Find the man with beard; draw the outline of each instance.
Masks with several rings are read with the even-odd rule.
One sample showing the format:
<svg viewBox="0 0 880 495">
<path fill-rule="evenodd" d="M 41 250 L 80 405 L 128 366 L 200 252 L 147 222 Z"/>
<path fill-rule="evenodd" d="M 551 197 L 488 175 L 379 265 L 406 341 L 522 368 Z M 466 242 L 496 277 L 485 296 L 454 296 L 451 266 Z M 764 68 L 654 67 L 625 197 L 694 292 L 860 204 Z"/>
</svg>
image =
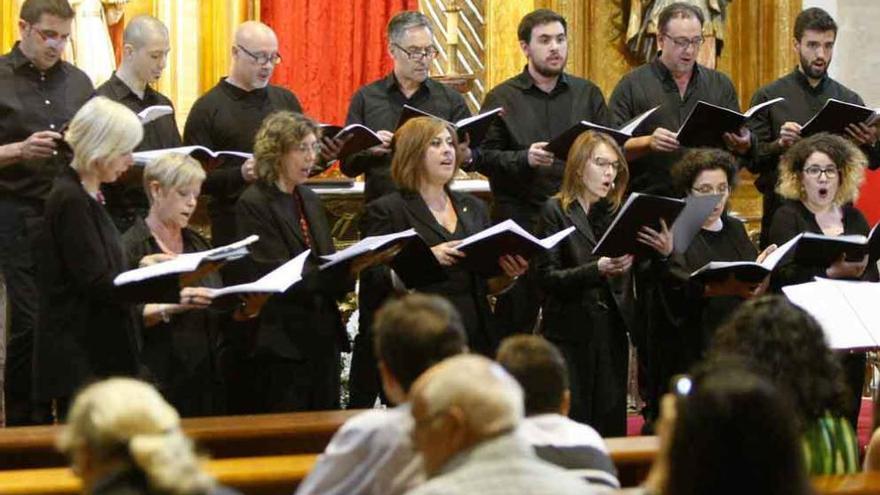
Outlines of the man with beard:
<svg viewBox="0 0 880 495">
<path fill-rule="evenodd" d="M 752 106 L 777 97 L 785 97 L 784 101 L 770 107 L 768 111 L 760 112 L 749 123 L 758 140 L 756 160 L 749 167 L 752 172 L 759 174 L 756 185 L 763 195 L 763 213 L 761 235 L 761 247 L 767 247 L 769 227 L 774 213 L 781 203 L 781 199 L 774 191 L 777 182 L 779 156 L 799 138 L 801 127 L 831 98 L 859 105 L 864 105 L 862 98 L 856 93 L 828 76 L 827 71 L 831 62 L 837 31 L 837 24 L 827 12 L 819 8 L 810 8 L 801 12 L 795 22 L 793 46 L 799 58 L 799 64 L 792 72 L 758 90 L 752 98 Z M 868 156 L 870 169 L 880 167 L 880 150 L 877 128 L 863 124 L 848 126 L 847 134 Z"/>
<path fill-rule="evenodd" d="M 170 47 L 167 27 L 159 20 L 151 16 L 141 15 L 130 20 L 123 34 L 123 51 L 120 65 L 114 74 L 96 90 L 97 94 L 121 103 L 137 114 L 151 106 L 174 106 L 170 100 L 149 85 L 158 81 L 165 67 Z M 149 204 L 143 189 L 141 178 L 143 167 L 132 167 L 118 182 L 102 185 L 107 208 L 119 231 L 124 233 L 138 218 L 145 217 L 149 209 Z M 144 138 L 134 151 L 141 151 L 170 148 L 181 146 L 181 140 L 173 112 L 144 125 Z"/>
<path fill-rule="evenodd" d="M 697 55 L 704 40 L 702 35 L 703 13 L 698 7 L 682 2 L 676 2 L 666 7 L 659 15 L 657 41 L 660 52 L 653 61 L 626 74 L 617 85 L 611 95 L 609 105 L 617 124 L 621 125 L 656 106 L 660 106 L 635 132 L 639 135 L 628 140 L 624 147 L 630 167 L 630 186 L 633 191 L 669 195 L 674 193 L 669 169 L 682 156 L 682 150 L 676 138 L 676 132 L 699 101 L 739 111 L 738 97 L 732 82 L 726 75 L 698 64 Z M 728 149 L 741 157 L 752 149 L 752 138 L 748 128 L 743 128 L 737 133 L 725 133 L 723 138 Z"/>
<path fill-rule="evenodd" d="M 6 425 L 14 426 L 49 420 L 47 411 L 36 411 L 31 402 L 32 341 L 37 318 L 36 260 L 32 257 L 32 244 L 38 235 L 42 221 L 44 202 L 56 175 L 72 158 L 59 143 L 62 137 L 60 132 L 77 111 L 95 93 L 91 82 L 85 73 L 60 58 L 69 39 L 74 11 L 66 0 L 25 0 L 20 11 L 19 28 L 21 37 L 10 52 L 0 57 L 0 263 L 7 286 L 10 310 L 8 353 L 5 372 Z"/>
<path fill-rule="evenodd" d="M 527 59 L 527 64 L 521 73 L 499 84 L 486 95 L 482 112 L 502 106 L 505 115 L 493 123 L 481 147 L 479 160 L 475 160 L 475 168 L 489 178 L 494 198 L 493 215 L 495 221 L 512 219 L 529 231 L 534 230 L 540 210 L 545 201 L 559 190 L 566 157 L 555 156 L 544 148 L 550 141 L 581 120 L 607 125 L 611 118 L 601 91 L 593 82 L 564 72 L 567 61 L 567 24 L 565 18 L 552 10 L 540 9 L 526 15 L 519 24 L 518 35 L 520 46 Z M 506 333 L 526 333 L 531 331 L 535 323 L 539 301 L 537 291 L 527 275 L 496 302 L 497 326 Z"/>
</svg>

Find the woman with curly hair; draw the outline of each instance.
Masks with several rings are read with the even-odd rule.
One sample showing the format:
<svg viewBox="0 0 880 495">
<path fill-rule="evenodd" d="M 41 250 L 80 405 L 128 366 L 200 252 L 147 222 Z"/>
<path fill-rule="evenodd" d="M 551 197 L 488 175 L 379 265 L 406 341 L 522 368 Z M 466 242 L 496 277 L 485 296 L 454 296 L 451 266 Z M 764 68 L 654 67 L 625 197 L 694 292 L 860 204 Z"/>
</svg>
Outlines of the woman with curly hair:
<svg viewBox="0 0 880 495">
<path fill-rule="evenodd" d="M 839 474 L 855 472 L 859 469 L 858 445 L 854 428 L 846 418 L 848 395 L 840 363 L 826 344 L 823 331 L 818 322 L 807 313 L 781 296 L 766 296 L 743 303 L 726 324 L 719 328 L 710 351 L 710 360 L 722 361 L 730 357 L 740 358 L 776 384 L 780 390 L 788 394 L 796 409 L 798 426 L 801 432 L 806 467 L 811 474 Z"/>
<path fill-rule="evenodd" d="M 853 235 L 868 235 L 869 227 L 865 217 L 851 204 L 856 200 L 867 163 L 866 157 L 859 148 L 843 137 L 824 133 L 820 133 L 801 140 L 792 146 L 780 159 L 777 192 L 787 200 L 775 213 L 770 228 L 769 241 L 780 246 L 800 233 L 807 232 L 830 236 Z M 861 260 L 852 261 L 841 258 L 828 266 L 809 265 L 795 261 L 790 253 L 780 262 L 771 278 L 771 286 L 778 290 L 782 287 L 811 281 L 816 277 L 855 280 L 877 280 L 877 267 L 867 267 L 867 256 Z M 866 358 L 864 353 L 851 353 L 842 355 L 843 364 L 852 395 L 847 417 L 856 425 L 860 406 Z"/>
<path fill-rule="evenodd" d="M 245 355 L 236 374 L 244 380 L 232 386 L 241 388 L 231 392 L 231 407 L 237 412 L 275 412 L 334 409 L 339 407 L 340 387 L 340 352 L 349 346 L 337 302 L 354 288 L 354 279 L 347 276 L 321 277 L 308 276 L 285 293 L 271 296 L 249 325 L 243 351 Z M 307 274 L 321 263 L 320 256 L 332 254 L 335 250 L 326 214 L 319 197 L 304 184 L 320 152 L 320 128 L 309 117 L 284 111 L 272 114 L 265 119 L 255 138 L 254 155 L 257 178 L 241 195 L 235 206 L 238 237 L 256 234 L 261 238 L 250 248 L 250 256 L 243 261 L 239 276 L 245 281 L 253 281 L 307 250 L 312 250 L 304 269 Z"/>
</svg>

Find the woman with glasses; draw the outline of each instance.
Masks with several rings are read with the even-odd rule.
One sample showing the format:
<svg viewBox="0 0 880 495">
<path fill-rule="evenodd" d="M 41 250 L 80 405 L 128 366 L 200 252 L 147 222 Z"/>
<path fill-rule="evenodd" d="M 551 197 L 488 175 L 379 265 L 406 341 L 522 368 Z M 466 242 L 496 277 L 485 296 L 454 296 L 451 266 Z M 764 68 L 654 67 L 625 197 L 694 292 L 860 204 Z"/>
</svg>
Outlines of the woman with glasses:
<svg viewBox="0 0 880 495">
<path fill-rule="evenodd" d="M 337 302 L 354 288 L 353 279 L 347 276 L 328 278 L 308 276 L 285 293 L 269 297 L 261 311 L 253 310 L 254 319 L 246 323 L 236 350 L 244 354 L 236 365 L 231 401 L 235 412 L 273 412 L 335 409 L 339 407 L 340 391 L 340 353 L 348 344 Z M 256 234 L 261 238 L 250 249 L 250 255 L 234 272 L 243 281 L 253 281 L 307 250 L 312 250 L 303 272 L 307 273 L 320 264 L 320 256 L 335 252 L 328 221 L 319 196 L 304 185 L 320 152 L 320 128 L 306 116 L 285 111 L 272 114 L 265 119 L 256 135 L 254 152 L 257 180 L 244 191 L 235 206 L 238 237 Z"/>
<path fill-rule="evenodd" d="M 569 364 L 571 399 L 570 417 L 593 427 L 604 437 L 626 435 L 626 396 L 628 369 L 627 313 L 632 304 L 630 269 L 633 263 L 632 254 L 613 258 L 593 256 L 591 252 L 609 225 L 627 187 L 629 172 L 625 159 L 618 145 L 607 135 L 590 131 L 579 135 L 568 155 L 560 192 L 545 203 L 538 225 L 538 235 L 549 235 L 571 226 L 577 230 L 535 260 L 534 267 L 539 286 L 544 293 L 542 331 L 544 336 L 558 346 Z M 672 250 L 672 239 L 667 230 L 659 233 L 647 228 L 644 241 L 666 257 Z"/>
<path fill-rule="evenodd" d="M 775 213 L 770 225 L 769 241 L 779 245 L 804 232 L 833 236 L 850 235 L 868 235 L 869 227 L 865 217 L 851 204 L 856 200 L 867 163 L 866 157 L 858 147 L 843 137 L 821 133 L 796 142 L 780 159 L 777 193 L 787 200 Z M 810 265 L 797 262 L 790 253 L 780 262 L 771 278 L 773 288 L 813 281 L 815 277 L 852 280 L 877 280 L 877 266 L 867 267 L 867 256 L 860 260 L 838 259 L 829 266 Z M 865 353 L 841 354 L 852 396 L 848 416 L 856 426 L 864 381 Z"/>
</svg>

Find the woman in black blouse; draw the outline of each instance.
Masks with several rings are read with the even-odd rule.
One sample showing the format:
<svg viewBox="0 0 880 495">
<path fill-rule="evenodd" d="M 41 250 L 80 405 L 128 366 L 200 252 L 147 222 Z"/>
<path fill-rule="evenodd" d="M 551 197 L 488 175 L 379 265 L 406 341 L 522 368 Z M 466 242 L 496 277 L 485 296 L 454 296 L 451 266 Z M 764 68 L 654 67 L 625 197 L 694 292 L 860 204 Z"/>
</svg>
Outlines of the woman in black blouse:
<svg viewBox="0 0 880 495">
<path fill-rule="evenodd" d="M 502 256 L 498 263 L 506 274 L 489 280 L 456 265 L 464 254 L 456 249 L 461 240 L 490 226 L 488 210 L 483 202 L 470 194 L 453 191 L 448 187 L 459 167 L 456 133 L 443 121 L 425 116 L 410 120 L 396 132 L 393 143 L 392 177 L 400 190 L 369 203 L 362 219 L 362 232 L 366 236 L 387 234 L 414 228 L 430 247 L 446 276 L 446 280 L 409 289 L 445 296 L 461 314 L 468 336 L 469 346 L 472 351 L 491 356 L 498 343 L 487 296 L 508 287 L 515 277 L 526 271 L 527 262 L 519 256 Z M 363 272 L 361 291 L 369 291 L 370 307 L 362 307 L 361 311 L 373 312 L 392 291 L 392 279 L 387 267 L 374 267 Z"/>
<path fill-rule="evenodd" d="M 808 232 L 830 236 L 851 235 L 868 235 L 869 227 L 865 217 L 851 204 L 857 197 L 867 163 L 866 157 L 859 148 L 846 139 L 835 135 L 821 133 L 796 142 L 782 157 L 779 164 L 778 193 L 788 201 L 775 212 L 771 225 L 769 237 L 770 241 L 779 245 L 804 232 Z M 852 261 L 841 258 L 828 266 L 813 266 L 795 262 L 790 253 L 780 263 L 771 278 L 771 286 L 778 290 L 785 286 L 813 281 L 815 277 L 852 280 L 877 280 L 877 267 L 867 267 L 867 258 Z M 852 396 L 850 410 L 847 415 L 856 427 L 864 381 L 865 353 L 842 354 L 843 364 Z"/>
<path fill-rule="evenodd" d="M 136 116 L 124 106 L 99 96 L 85 104 L 72 119 L 64 139 L 73 150 L 74 160 L 57 178 L 47 199 L 44 214 L 46 224 L 39 243 L 40 267 L 39 271 L 40 317 L 35 339 L 35 392 L 38 400 L 60 399 L 62 414 L 74 392 L 91 379 L 116 375 L 137 375 L 140 371 L 138 352 L 140 338 L 134 319 L 134 307 L 127 295 L 115 289 L 112 279 L 129 268 L 119 234 L 101 202 L 100 184 L 116 181 L 132 163 L 132 151 L 142 137 L 142 125 Z M 199 306 L 210 304 L 209 289 L 188 287 L 181 290 L 181 302 Z M 141 259 L 141 265 L 168 259 L 167 255 L 152 255 Z"/>
<path fill-rule="evenodd" d="M 175 304 L 145 304 L 140 321 L 143 337 L 142 360 L 159 390 L 183 417 L 205 416 L 222 413 L 222 386 L 217 369 L 218 313 L 214 310 L 199 310 L 191 305 Z M 160 253 L 172 256 L 211 249 L 209 242 L 187 226 L 196 208 L 205 173 L 199 163 L 187 155 L 171 153 L 151 162 L 144 167 L 143 185 L 150 204 L 148 217 L 136 219 L 122 239 L 130 263 L 148 255 Z M 223 284 L 219 273 L 213 271 L 202 278 L 198 284 L 207 287 L 219 287 Z"/>
</svg>

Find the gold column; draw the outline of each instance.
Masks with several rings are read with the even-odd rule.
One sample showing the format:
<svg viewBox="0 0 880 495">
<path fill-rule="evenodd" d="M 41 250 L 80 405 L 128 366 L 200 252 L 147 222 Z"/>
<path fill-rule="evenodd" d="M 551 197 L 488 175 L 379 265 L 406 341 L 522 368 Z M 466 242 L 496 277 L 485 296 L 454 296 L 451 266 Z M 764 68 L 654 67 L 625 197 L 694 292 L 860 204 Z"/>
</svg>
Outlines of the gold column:
<svg viewBox="0 0 880 495">
<path fill-rule="evenodd" d="M 248 0 L 201 0 L 200 20 L 202 36 L 200 50 L 201 55 L 200 66 L 200 91 L 205 92 L 215 85 L 220 78 L 227 74 L 231 53 L 234 32 L 238 25 L 254 13 L 253 2 Z"/>
<path fill-rule="evenodd" d="M 498 84 L 520 72 L 525 63 L 525 59 L 520 49 L 516 29 L 522 17 L 536 8 L 535 0 L 487 0 L 485 5 L 486 9 L 485 18 L 486 56 L 486 77 L 485 82 L 487 90 L 493 88 Z"/>
<path fill-rule="evenodd" d="M 18 24 L 21 0 L 0 0 L 0 28 L 0 53 L 7 53 L 19 38 L 19 31 Z"/>
</svg>

